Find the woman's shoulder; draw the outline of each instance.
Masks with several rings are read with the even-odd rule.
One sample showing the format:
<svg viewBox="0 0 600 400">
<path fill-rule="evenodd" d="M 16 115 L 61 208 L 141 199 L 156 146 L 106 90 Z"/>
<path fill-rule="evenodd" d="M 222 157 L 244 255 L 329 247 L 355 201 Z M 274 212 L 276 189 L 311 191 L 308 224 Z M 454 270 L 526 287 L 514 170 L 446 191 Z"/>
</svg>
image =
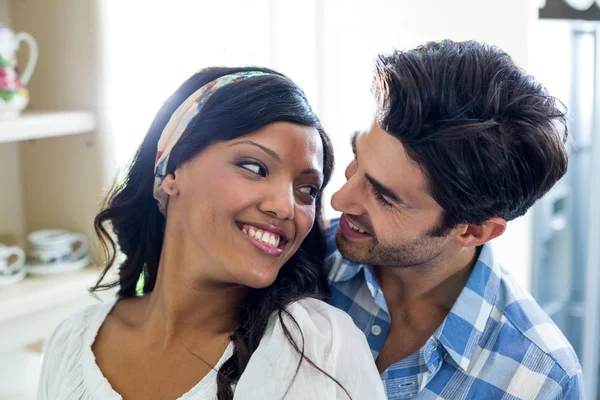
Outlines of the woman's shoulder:
<svg viewBox="0 0 600 400">
<path fill-rule="evenodd" d="M 306 344 L 318 354 L 326 353 L 330 354 L 342 351 L 349 346 L 357 345 L 363 347 L 368 347 L 365 335 L 359 329 L 348 314 L 321 300 L 313 298 L 305 298 L 286 305 L 286 313 L 274 316 L 274 321 L 268 334 L 275 338 L 281 337 L 278 333 L 289 333 L 297 342 Z"/>
<path fill-rule="evenodd" d="M 68 317 L 57 327 L 49 340 L 45 350 L 38 388 L 38 399 L 73 398 L 86 399 L 91 397 L 83 395 L 86 389 L 84 383 L 85 368 L 92 360 L 91 345 L 100 327 L 116 301 L 87 306 Z M 89 352 L 85 350 L 89 347 Z"/>
<path fill-rule="evenodd" d="M 45 360 L 61 360 L 66 361 L 69 355 L 79 353 L 86 343 L 94 339 L 102 323 L 114 305 L 115 301 L 90 305 L 71 315 L 61 322 L 48 341 L 45 352 Z"/>
<path fill-rule="evenodd" d="M 348 398 L 347 393 L 353 398 L 384 399 L 383 387 L 365 336 L 356 326 L 347 314 L 323 301 L 312 298 L 306 298 L 288 304 L 283 312 L 276 312 L 257 349 L 253 354 L 237 386 L 234 399 L 239 400 L 251 400 L 269 398 L 304 399 L 311 398 L 343 399 Z"/>
<path fill-rule="evenodd" d="M 323 334 L 341 330 L 359 331 L 349 315 L 341 310 L 321 300 L 314 298 L 304 298 L 291 303 L 285 308 L 302 328 L 315 328 Z"/>
<path fill-rule="evenodd" d="M 65 339 L 71 338 L 75 335 L 83 335 L 91 330 L 97 330 L 101 326 L 102 322 L 106 317 L 115 304 L 115 300 L 110 302 L 95 304 L 86 306 L 79 311 L 71 315 L 61 322 L 59 326 L 56 329 L 50 342 L 58 342 L 58 338 L 62 339 L 61 341 Z"/>
</svg>

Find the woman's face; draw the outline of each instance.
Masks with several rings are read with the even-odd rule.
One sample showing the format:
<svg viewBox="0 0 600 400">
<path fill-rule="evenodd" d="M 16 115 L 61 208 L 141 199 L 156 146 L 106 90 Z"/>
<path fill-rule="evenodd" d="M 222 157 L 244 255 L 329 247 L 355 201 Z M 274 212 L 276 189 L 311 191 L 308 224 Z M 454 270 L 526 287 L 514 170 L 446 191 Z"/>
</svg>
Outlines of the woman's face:
<svg viewBox="0 0 600 400">
<path fill-rule="evenodd" d="M 213 144 L 181 166 L 163 182 L 163 188 L 170 195 L 167 214 L 168 225 L 175 225 L 172 231 L 179 235 L 177 248 L 184 253 L 185 270 L 194 275 L 199 274 L 216 282 L 240 284 L 255 288 L 263 288 L 273 283 L 280 269 L 297 250 L 313 226 L 316 207 L 315 201 L 323 181 L 323 148 L 321 138 L 315 128 L 284 122 L 276 122 L 268 125 L 250 134 L 229 141 Z"/>
</svg>

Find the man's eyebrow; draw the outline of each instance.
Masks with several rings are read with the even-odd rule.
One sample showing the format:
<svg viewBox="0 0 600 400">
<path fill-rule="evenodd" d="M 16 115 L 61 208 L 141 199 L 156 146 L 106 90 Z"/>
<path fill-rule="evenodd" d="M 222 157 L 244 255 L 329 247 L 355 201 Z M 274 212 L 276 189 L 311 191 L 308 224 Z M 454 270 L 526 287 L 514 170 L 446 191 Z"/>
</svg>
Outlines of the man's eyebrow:
<svg viewBox="0 0 600 400">
<path fill-rule="evenodd" d="M 351 145 L 353 153 L 355 158 L 357 157 L 356 144 L 357 139 L 358 135 L 362 132 L 358 131 L 354 131 L 351 136 Z"/>
<path fill-rule="evenodd" d="M 389 198 L 395 202 L 401 204 L 405 204 L 395 192 L 381 183 L 377 180 L 365 172 L 365 177 L 373 187 L 383 195 Z"/>
<path fill-rule="evenodd" d="M 365 173 L 364 175 L 367 180 L 373 187 L 376 190 L 386 197 L 398 204 L 404 207 L 409 208 L 413 208 L 413 206 L 405 201 L 399 196 L 390 188 L 386 186 L 369 174 Z M 357 149 L 356 144 L 358 135 L 362 133 L 362 131 L 354 131 L 351 137 L 351 144 L 355 159 L 357 158 Z"/>
</svg>

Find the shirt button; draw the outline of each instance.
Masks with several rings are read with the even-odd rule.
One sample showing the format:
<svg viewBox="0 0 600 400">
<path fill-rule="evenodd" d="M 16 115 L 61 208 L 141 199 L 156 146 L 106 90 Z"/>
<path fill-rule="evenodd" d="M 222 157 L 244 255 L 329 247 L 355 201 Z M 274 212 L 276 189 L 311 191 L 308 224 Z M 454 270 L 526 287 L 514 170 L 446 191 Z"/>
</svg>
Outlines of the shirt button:
<svg viewBox="0 0 600 400">
<path fill-rule="evenodd" d="M 380 335 L 382 331 L 381 327 L 378 325 L 373 325 L 371 328 L 371 333 L 376 336 Z"/>
</svg>

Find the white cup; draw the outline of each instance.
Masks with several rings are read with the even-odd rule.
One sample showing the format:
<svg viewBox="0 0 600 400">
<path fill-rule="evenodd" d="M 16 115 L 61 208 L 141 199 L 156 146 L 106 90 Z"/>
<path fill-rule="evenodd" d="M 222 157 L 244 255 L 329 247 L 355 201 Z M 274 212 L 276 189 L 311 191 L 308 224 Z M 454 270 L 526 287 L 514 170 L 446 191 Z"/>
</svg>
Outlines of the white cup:
<svg viewBox="0 0 600 400">
<path fill-rule="evenodd" d="M 0 244 L 0 277 L 9 277 L 14 275 L 24 266 L 26 258 L 25 253 L 21 248 L 17 247 L 8 247 L 4 245 Z"/>
<path fill-rule="evenodd" d="M 37 265 L 44 264 L 46 265 L 51 264 L 76 261 L 86 256 L 89 250 L 89 241 L 85 235 L 78 233 L 74 233 L 64 230 L 42 230 L 31 233 L 28 237 L 30 245 L 30 250 L 27 255 L 29 264 Z"/>
</svg>

